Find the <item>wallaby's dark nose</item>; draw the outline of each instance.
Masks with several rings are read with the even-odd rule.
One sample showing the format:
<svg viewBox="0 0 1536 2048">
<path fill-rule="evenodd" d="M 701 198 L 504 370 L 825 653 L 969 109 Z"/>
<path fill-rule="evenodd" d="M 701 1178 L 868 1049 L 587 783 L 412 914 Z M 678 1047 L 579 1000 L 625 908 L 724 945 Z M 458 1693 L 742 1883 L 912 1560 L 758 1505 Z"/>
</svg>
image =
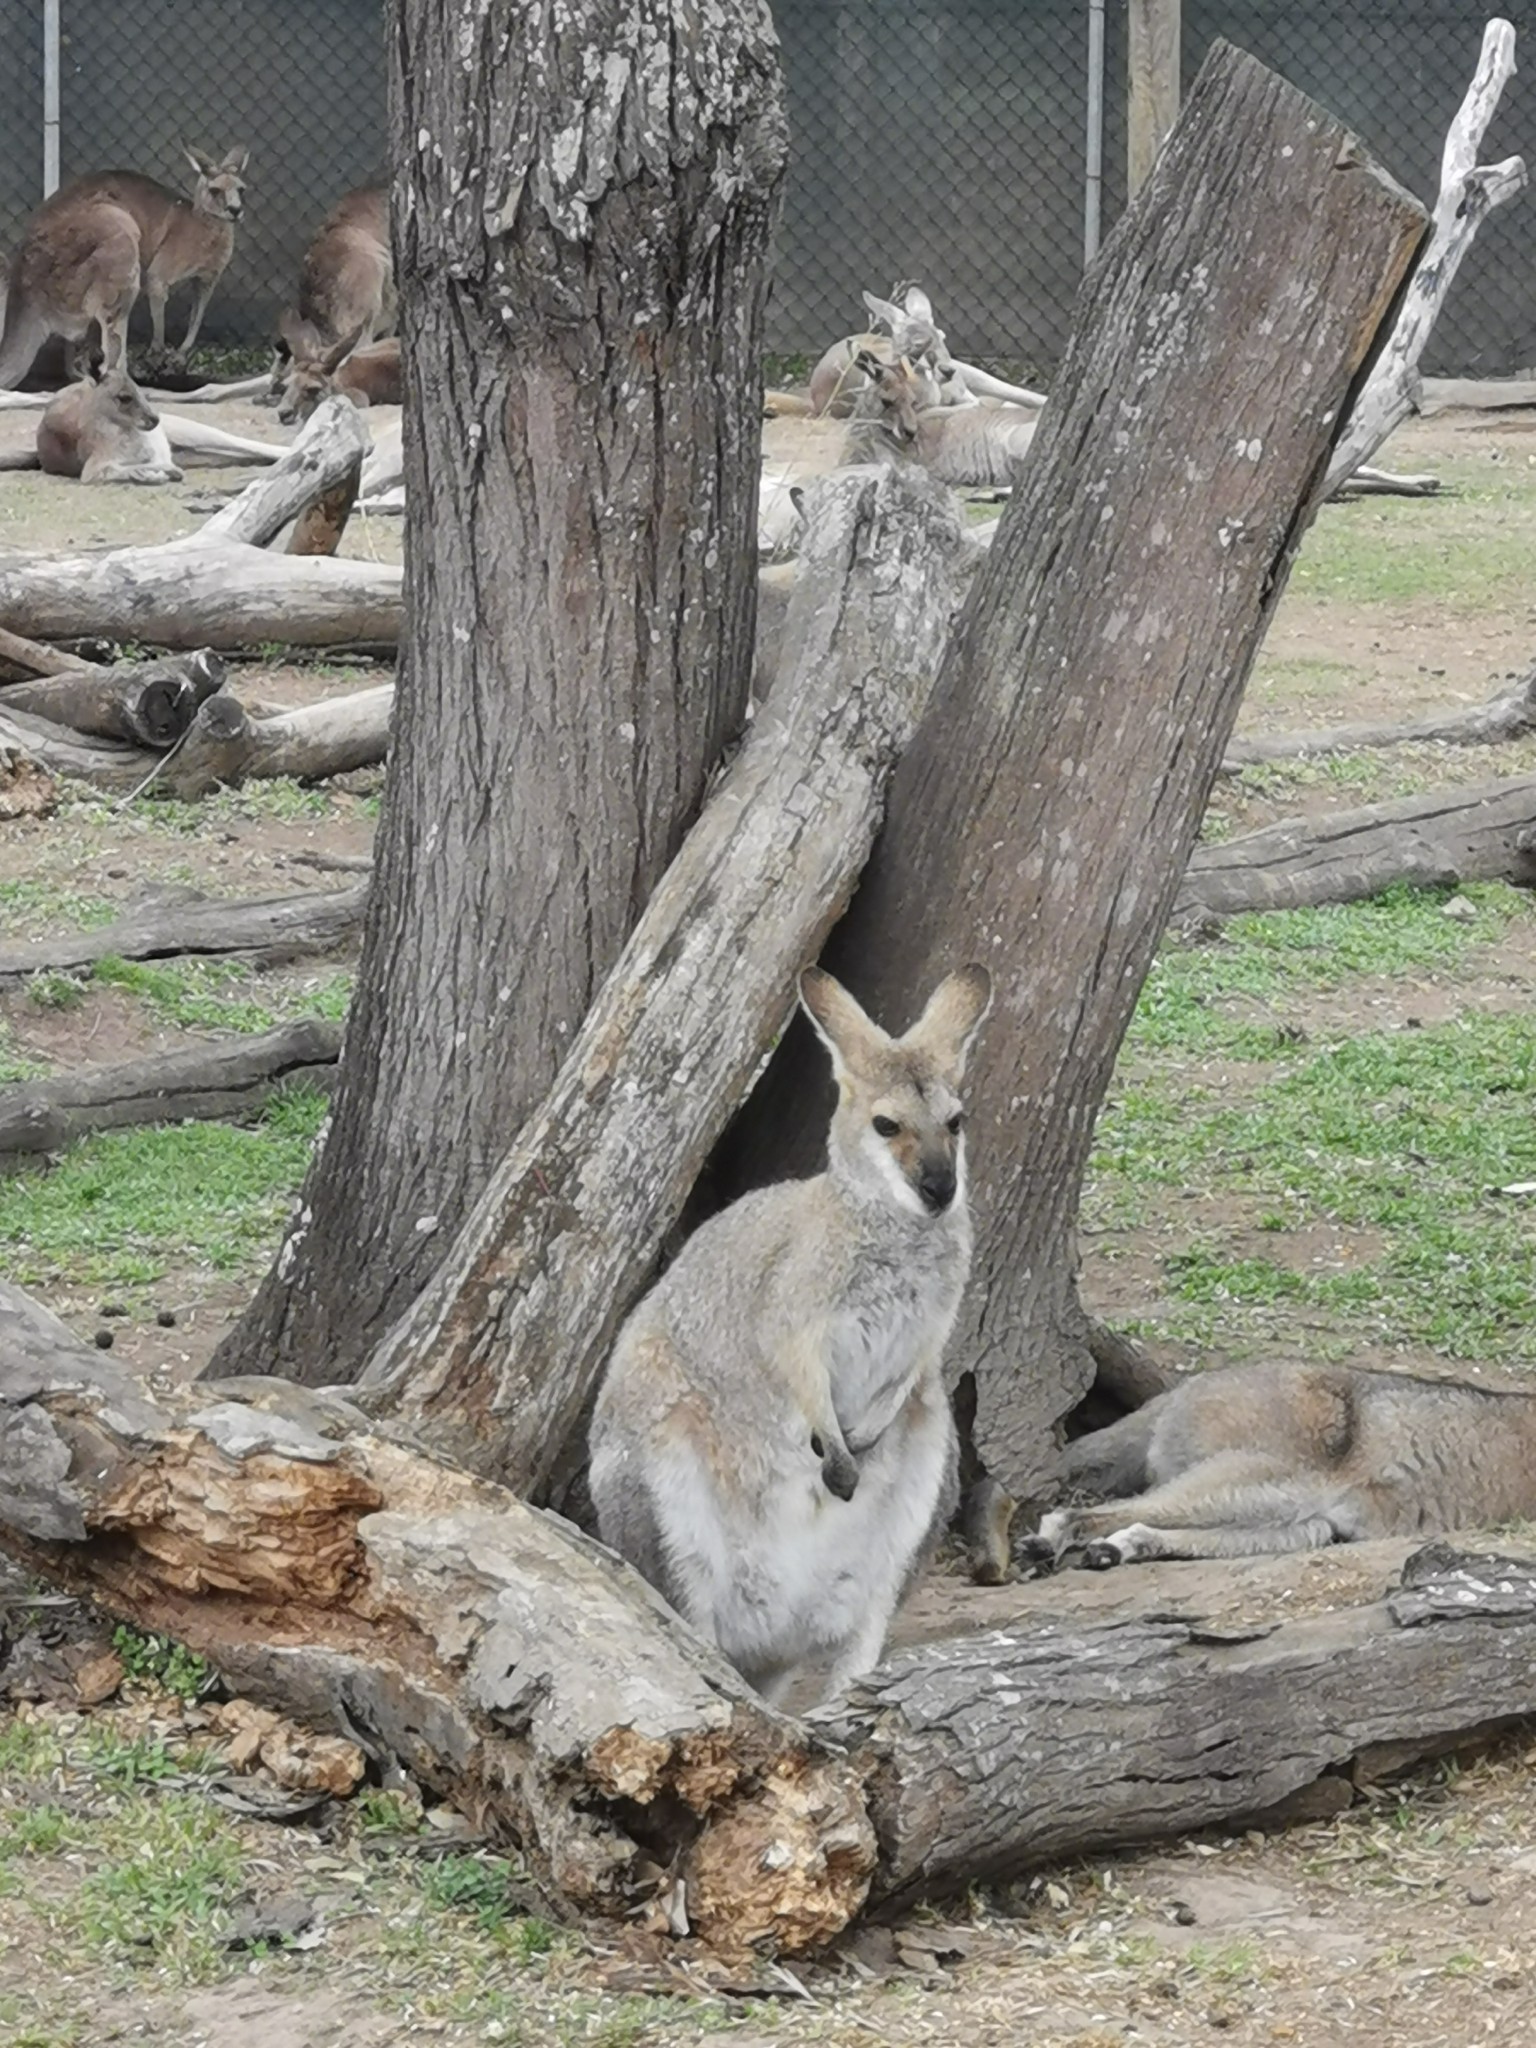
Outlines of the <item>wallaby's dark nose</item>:
<svg viewBox="0 0 1536 2048">
<path fill-rule="evenodd" d="M 956 1175 L 951 1167 L 925 1167 L 918 1182 L 918 1191 L 926 1208 L 934 1215 L 942 1213 L 953 1201 L 957 1186 Z"/>
</svg>

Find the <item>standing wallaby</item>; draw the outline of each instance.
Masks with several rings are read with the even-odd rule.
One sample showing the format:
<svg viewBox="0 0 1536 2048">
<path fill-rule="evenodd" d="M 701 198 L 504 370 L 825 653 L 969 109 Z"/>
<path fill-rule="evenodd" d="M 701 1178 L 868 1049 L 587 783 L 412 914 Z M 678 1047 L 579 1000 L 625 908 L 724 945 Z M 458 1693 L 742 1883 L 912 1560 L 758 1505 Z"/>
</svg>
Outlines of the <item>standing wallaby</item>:
<svg viewBox="0 0 1536 2048">
<path fill-rule="evenodd" d="M 867 384 L 856 409 L 851 442 L 869 460 L 883 451 L 921 464 L 940 481 L 951 485 L 1006 486 L 1013 483 L 1015 465 L 1025 456 L 1033 440 L 1039 416 L 1014 408 L 980 403 L 963 408 L 933 407 L 928 401 L 928 378 L 903 358 L 889 363 L 867 352 L 858 361 Z"/>
<path fill-rule="evenodd" d="M 1218 1558 L 1289 1552 L 1363 1540 L 1536 1518 L 1536 1394 L 1345 1367 L 1247 1365 L 1194 1375 L 1121 1420 L 1068 1445 L 1061 1468 L 1064 1485 L 1104 1504 L 1053 1510 L 1020 1548 L 1021 1562 L 1050 1565 L 1076 1549 L 1092 1569 L 1152 1558 Z"/>
<path fill-rule="evenodd" d="M 325 396 L 340 391 L 362 409 L 374 404 L 401 404 L 403 400 L 400 343 L 395 337 L 359 346 L 360 329 L 331 344 L 324 344 L 311 325 L 286 312 L 281 328 L 288 353 L 281 367 L 282 382 L 278 402 L 278 419 L 285 424 L 300 424 L 311 416 Z"/>
<path fill-rule="evenodd" d="M 49 403 L 38 425 L 36 440 L 38 462 L 43 471 L 92 483 L 132 483 L 153 484 L 180 481 L 183 473 L 174 463 L 167 435 L 156 414 L 124 368 L 68 386 Z"/>
<path fill-rule="evenodd" d="M 829 1695 L 877 1663 L 894 1610 L 953 1506 L 957 1443 L 940 1367 L 971 1260 L 960 1086 L 969 1049 L 991 999 L 987 971 L 972 965 L 947 976 L 903 1037 L 888 1037 L 829 974 L 811 969 L 800 980 L 801 1004 L 831 1053 L 838 1092 L 823 1174 L 754 1191 L 702 1226 L 622 1328 L 592 1421 L 590 1484 L 602 1538 L 625 1557 L 770 1700 L 783 1697 L 808 1661 L 830 1658 Z"/>
<path fill-rule="evenodd" d="M 233 251 L 234 223 L 241 217 L 247 150 L 234 150 L 218 162 L 195 148 L 183 151 L 198 177 L 191 203 L 154 180 L 131 171 L 95 172 L 59 190 L 32 216 L 11 261 L 3 334 L 0 338 L 0 389 L 16 388 L 48 335 L 60 334 L 74 346 L 75 368 L 83 368 L 78 348 L 99 327 L 104 370 L 110 372 L 125 365 L 128 318 L 142 287 L 149 301 L 156 354 L 165 352 L 165 312 L 168 293 L 184 279 L 195 279 L 197 291 L 179 353 L 186 354 L 195 343 L 209 298 Z"/>
</svg>

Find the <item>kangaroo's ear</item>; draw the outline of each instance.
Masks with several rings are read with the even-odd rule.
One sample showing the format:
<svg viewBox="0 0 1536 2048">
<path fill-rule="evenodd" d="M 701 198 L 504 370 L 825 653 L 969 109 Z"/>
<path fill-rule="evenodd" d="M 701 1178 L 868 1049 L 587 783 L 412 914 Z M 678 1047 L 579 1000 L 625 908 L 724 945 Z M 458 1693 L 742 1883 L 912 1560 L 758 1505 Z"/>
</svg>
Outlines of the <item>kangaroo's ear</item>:
<svg viewBox="0 0 1536 2048">
<path fill-rule="evenodd" d="M 248 147 L 240 147 L 229 151 L 223 160 L 221 168 L 238 176 L 243 174 L 249 161 L 250 152 Z"/>
<path fill-rule="evenodd" d="M 899 307 L 864 290 L 861 295 L 867 310 L 878 328 L 882 326 L 887 333 L 894 331 L 895 326 L 901 322 L 903 315 Z"/>
<path fill-rule="evenodd" d="M 320 367 L 326 375 L 332 375 L 360 341 L 365 323 L 361 322 L 333 345 L 321 358 Z"/>
<path fill-rule="evenodd" d="M 872 381 L 878 381 L 882 374 L 889 366 L 883 359 L 870 351 L 861 349 L 855 354 L 853 366 Z"/>
<path fill-rule="evenodd" d="M 931 302 L 927 294 L 920 285 L 912 281 L 902 280 L 893 288 L 892 299 L 904 309 L 908 317 L 935 326 Z"/>
<path fill-rule="evenodd" d="M 214 160 L 202 151 L 192 146 L 183 144 L 182 151 L 187 160 L 200 176 L 211 176 L 216 168 Z"/>
<path fill-rule="evenodd" d="M 938 985 L 917 1022 L 907 1032 L 900 1043 L 926 1052 L 939 1066 L 959 1078 L 963 1073 L 971 1045 L 992 1001 L 992 981 L 986 967 L 972 963 L 951 973 Z"/>
<path fill-rule="evenodd" d="M 840 1084 L 850 1067 L 858 1066 L 888 1040 L 847 990 L 828 972 L 814 967 L 803 972 L 799 985 L 801 1005 L 831 1055 L 835 1077 Z"/>
<path fill-rule="evenodd" d="M 290 307 L 284 309 L 279 322 L 280 346 L 283 353 L 293 360 L 313 355 L 316 351 L 318 338 L 308 322 L 302 319 L 294 309 Z"/>
</svg>

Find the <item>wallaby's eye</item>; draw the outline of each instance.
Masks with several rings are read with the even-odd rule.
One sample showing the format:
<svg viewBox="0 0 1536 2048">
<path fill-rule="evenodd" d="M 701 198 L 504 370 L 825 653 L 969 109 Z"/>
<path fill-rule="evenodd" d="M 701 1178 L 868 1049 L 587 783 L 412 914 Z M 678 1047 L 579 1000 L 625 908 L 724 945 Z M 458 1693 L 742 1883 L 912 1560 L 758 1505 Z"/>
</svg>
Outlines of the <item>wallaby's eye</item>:
<svg viewBox="0 0 1536 2048">
<path fill-rule="evenodd" d="M 883 1138 L 889 1139 L 899 1135 L 901 1127 L 897 1121 L 882 1115 L 878 1115 L 873 1118 L 873 1127 L 876 1133 Z"/>
<path fill-rule="evenodd" d="M 963 1127 L 964 1119 L 963 1112 L 957 1112 L 948 1119 L 946 1126 L 951 1135 L 958 1135 Z"/>
</svg>

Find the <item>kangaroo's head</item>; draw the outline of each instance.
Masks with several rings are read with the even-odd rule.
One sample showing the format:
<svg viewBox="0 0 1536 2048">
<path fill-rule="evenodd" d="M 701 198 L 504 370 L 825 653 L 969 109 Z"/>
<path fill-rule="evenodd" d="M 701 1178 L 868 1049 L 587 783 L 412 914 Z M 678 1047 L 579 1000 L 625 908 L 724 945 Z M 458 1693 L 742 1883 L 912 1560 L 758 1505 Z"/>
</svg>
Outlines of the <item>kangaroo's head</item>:
<svg viewBox="0 0 1536 2048">
<path fill-rule="evenodd" d="M 970 964 L 941 981 L 917 1022 L 899 1039 L 886 1034 L 832 976 L 819 969 L 808 969 L 799 982 L 802 1005 L 831 1054 L 839 1096 L 829 1135 L 829 1168 L 834 1178 L 868 1199 L 880 1200 L 915 1217 L 937 1218 L 964 1201 L 963 1107 L 960 1092 L 967 1056 L 991 1000 L 991 980 L 985 968 Z"/>
<path fill-rule="evenodd" d="M 143 393 L 124 368 L 120 367 L 93 380 L 95 388 L 90 403 L 91 409 L 98 417 L 108 419 L 121 426 L 143 432 L 150 432 L 159 425 L 159 415 L 149 404 Z"/>
<path fill-rule="evenodd" d="M 362 337 L 361 325 L 335 343 L 326 345 L 314 327 L 291 311 L 285 312 L 281 324 L 283 360 L 273 366 L 273 383 L 281 379 L 278 401 L 278 419 L 285 424 L 299 424 L 309 419 L 324 398 L 335 390 L 335 374 Z"/>
<path fill-rule="evenodd" d="M 939 402 L 937 386 L 925 370 L 903 356 L 886 361 L 865 350 L 857 357 L 857 366 L 868 382 L 856 408 L 855 422 L 903 455 L 911 454 L 919 438 L 919 414 Z"/>
<path fill-rule="evenodd" d="M 183 153 L 196 173 L 197 180 L 193 203 L 195 210 L 232 223 L 240 219 L 243 211 L 244 173 L 249 157 L 248 149 L 241 148 L 230 151 L 220 160 L 194 147 L 183 144 Z"/>
</svg>

